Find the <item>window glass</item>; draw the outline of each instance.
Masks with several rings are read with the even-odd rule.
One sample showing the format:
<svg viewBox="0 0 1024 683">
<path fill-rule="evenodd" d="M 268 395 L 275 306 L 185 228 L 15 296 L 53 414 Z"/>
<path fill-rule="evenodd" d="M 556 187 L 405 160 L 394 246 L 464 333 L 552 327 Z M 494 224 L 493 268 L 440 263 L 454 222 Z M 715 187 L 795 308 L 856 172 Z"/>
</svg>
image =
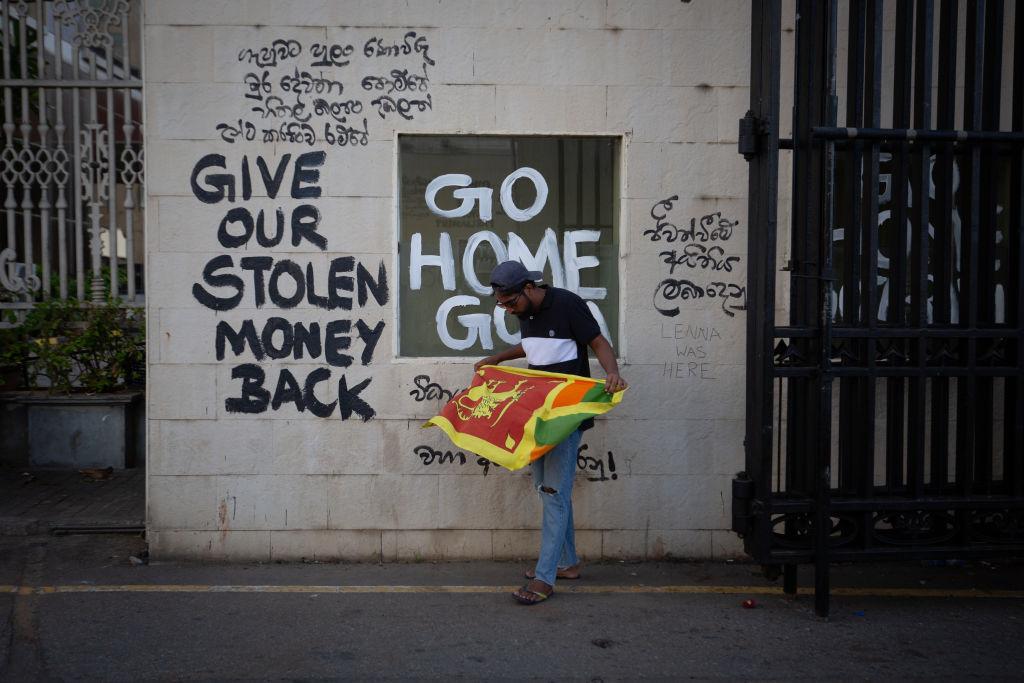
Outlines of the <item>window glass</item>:
<svg viewBox="0 0 1024 683">
<path fill-rule="evenodd" d="M 480 356 L 518 342 L 518 320 L 495 307 L 489 284 L 489 273 L 499 261 L 508 258 L 523 261 L 530 270 L 542 270 L 544 283 L 573 290 L 586 300 L 613 346 L 618 320 L 619 137 L 496 136 L 443 136 L 403 135 L 399 137 L 400 219 L 399 356 Z"/>
</svg>

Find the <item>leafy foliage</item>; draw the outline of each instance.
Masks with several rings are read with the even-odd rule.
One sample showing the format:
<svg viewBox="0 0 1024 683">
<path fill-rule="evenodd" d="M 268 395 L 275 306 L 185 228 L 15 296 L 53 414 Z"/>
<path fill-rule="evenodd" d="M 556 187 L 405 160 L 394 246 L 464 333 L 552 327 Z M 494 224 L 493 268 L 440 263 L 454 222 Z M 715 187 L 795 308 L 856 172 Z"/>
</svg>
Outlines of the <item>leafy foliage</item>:
<svg viewBox="0 0 1024 683">
<path fill-rule="evenodd" d="M 117 299 L 109 299 L 102 305 L 83 304 L 75 299 L 52 299 L 35 305 L 20 325 L 0 330 L 0 364 L 21 367 L 27 388 L 41 388 L 49 384 L 49 389 L 64 392 L 84 391 L 92 393 L 113 391 L 144 382 L 145 336 L 142 309 L 124 308 Z"/>
</svg>

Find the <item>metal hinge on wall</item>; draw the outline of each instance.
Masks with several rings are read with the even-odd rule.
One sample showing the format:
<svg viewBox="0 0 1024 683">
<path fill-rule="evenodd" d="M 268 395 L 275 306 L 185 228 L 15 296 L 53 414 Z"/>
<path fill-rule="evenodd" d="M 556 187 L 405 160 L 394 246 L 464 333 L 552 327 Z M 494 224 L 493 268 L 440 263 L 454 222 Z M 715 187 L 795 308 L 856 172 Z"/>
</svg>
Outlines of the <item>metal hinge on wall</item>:
<svg viewBox="0 0 1024 683">
<path fill-rule="evenodd" d="M 757 117 L 752 110 L 748 110 L 744 116 L 738 122 L 738 151 L 748 162 L 759 153 L 759 137 L 767 133 L 768 127 L 768 121 Z"/>
</svg>

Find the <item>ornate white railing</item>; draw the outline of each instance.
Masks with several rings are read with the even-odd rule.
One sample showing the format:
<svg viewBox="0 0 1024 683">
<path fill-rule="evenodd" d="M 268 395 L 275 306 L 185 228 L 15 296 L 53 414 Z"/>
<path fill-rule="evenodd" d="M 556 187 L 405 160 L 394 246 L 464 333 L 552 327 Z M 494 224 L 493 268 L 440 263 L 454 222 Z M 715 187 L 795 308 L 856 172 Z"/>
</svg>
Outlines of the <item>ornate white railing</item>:
<svg viewBox="0 0 1024 683">
<path fill-rule="evenodd" d="M 2 61 L 2 150 L 0 154 L 0 222 L 0 309 L 27 309 L 40 300 L 55 296 L 100 302 L 108 293 L 134 305 L 142 301 L 143 176 L 141 44 L 141 3 L 137 0 L 38 0 L 34 2 L 0 0 L 0 57 Z"/>
</svg>

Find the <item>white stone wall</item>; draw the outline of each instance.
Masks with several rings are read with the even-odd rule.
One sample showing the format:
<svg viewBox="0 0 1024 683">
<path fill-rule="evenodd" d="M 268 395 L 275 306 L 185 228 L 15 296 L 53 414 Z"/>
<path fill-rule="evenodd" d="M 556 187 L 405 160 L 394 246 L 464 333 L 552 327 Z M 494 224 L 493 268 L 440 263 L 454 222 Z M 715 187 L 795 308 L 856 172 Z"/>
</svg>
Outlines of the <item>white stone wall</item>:
<svg viewBox="0 0 1024 683">
<path fill-rule="evenodd" d="M 679 314 L 661 315 L 655 290 L 671 273 L 659 253 L 673 246 L 644 235 L 660 202 L 677 195 L 667 218 L 679 228 L 714 212 L 737 224 L 725 247 L 739 262 L 719 279 L 745 286 L 747 165 L 736 151 L 736 122 L 748 107 L 750 9 L 746 0 L 424 0 L 302 1 L 150 0 L 146 6 L 147 297 L 149 326 L 148 518 L 153 556 L 268 560 L 308 558 L 395 560 L 529 557 L 537 551 L 540 508 L 526 472 L 486 471 L 475 460 L 425 464 L 413 450 L 419 445 L 454 451 L 440 430 L 418 429 L 440 404 L 413 400 L 414 377 L 425 374 L 445 388 L 465 386 L 472 359 L 395 360 L 393 336 L 397 321 L 396 132 L 623 135 L 619 357 L 631 389 L 622 405 L 583 437 L 595 469 L 578 472 L 575 499 L 579 549 L 588 558 L 728 557 L 740 553 L 740 541 L 729 530 L 730 477 L 743 465 L 745 312 L 725 309 L 718 298 L 672 300 Z M 262 323 L 271 315 L 308 323 L 339 317 L 303 302 L 284 313 L 270 304 L 257 309 L 248 290 L 238 308 L 219 313 L 201 305 L 192 294 L 209 259 L 221 254 L 243 256 L 270 256 L 308 263 L 323 277 L 332 258 L 351 255 L 375 276 L 380 261 L 386 265 L 391 296 L 385 306 L 373 300 L 342 315 L 386 325 L 371 362 L 343 370 L 349 387 L 371 379 L 360 395 L 376 412 L 372 420 L 315 417 L 290 406 L 252 416 L 225 411 L 225 400 L 241 391 L 231 369 L 251 358 L 215 358 L 217 321 Z M 383 120 L 368 106 L 367 144 L 342 147 L 239 138 L 229 144 L 215 126 L 247 117 L 245 73 L 257 69 L 238 60 L 239 52 L 280 39 L 355 46 L 354 61 L 373 35 L 399 39 L 410 30 L 427 39 L 434 66 L 429 73 L 432 108 L 406 120 L 392 115 Z M 200 203 L 190 188 L 190 174 L 201 156 L 221 153 L 236 176 L 243 156 L 275 161 L 319 149 L 328 154 L 320 170 L 319 231 L 329 242 L 325 252 L 303 243 L 225 248 L 217 242 L 217 226 L 233 203 Z M 323 362 L 287 359 L 262 361 L 270 391 L 282 367 L 300 380 Z M 252 209 L 297 206 L 302 200 L 269 199 L 254 167 Z M 316 391 L 324 404 L 338 398 L 339 367 Z M 681 266 L 670 277 L 716 280 L 700 269 Z M 346 97 L 363 96 L 354 73 L 346 76 Z"/>
</svg>

